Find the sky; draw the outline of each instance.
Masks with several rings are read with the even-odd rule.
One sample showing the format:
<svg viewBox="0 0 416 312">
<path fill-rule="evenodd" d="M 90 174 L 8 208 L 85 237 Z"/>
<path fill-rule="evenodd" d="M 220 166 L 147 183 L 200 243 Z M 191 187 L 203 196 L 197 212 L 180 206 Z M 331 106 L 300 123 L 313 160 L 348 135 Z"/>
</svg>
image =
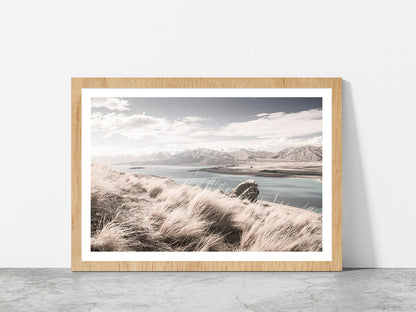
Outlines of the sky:
<svg viewBox="0 0 416 312">
<path fill-rule="evenodd" d="M 91 113 L 92 157 L 112 157 L 126 155 L 147 155 L 159 152 L 168 152 L 172 153 L 200 148 L 205 148 L 226 151 L 232 149 L 243 148 L 251 150 L 276 152 L 286 147 L 308 145 L 322 145 L 322 98 L 317 98 L 91 98 Z"/>
</svg>

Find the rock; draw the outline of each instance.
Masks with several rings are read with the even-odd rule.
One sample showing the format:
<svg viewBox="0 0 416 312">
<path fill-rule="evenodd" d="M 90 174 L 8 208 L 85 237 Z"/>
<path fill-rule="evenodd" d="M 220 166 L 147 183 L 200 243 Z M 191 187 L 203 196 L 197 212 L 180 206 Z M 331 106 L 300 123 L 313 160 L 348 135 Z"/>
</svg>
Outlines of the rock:
<svg viewBox="0 0 416 312">
<path fill-rule="evenodd" d="M 232 190 L 231 195 L 231 196 L 236 197 L 238 197 L 242 199 L 247 199 L 252 202 L 256 201 L 259 194 L 258 184 L 253 180 L 246 180 L 242 182 L 237 186 L 237 187 Z"/>
</svg>

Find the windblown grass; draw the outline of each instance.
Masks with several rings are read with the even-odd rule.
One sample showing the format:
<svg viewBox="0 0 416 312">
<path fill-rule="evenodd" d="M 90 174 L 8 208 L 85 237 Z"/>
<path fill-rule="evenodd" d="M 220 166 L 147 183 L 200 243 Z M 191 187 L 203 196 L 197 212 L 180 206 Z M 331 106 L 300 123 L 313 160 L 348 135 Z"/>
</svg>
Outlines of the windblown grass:
<svg viewBox="0 0 416 312">
<path fill-rule="evenodd" d="M 255 203 L 229 196 L 219 191 L 214 191 L 194 186 L 183 185 L 162 177 L 136 175 L 114 170 L 104 165 L 92 164 L 91 210 L 91 250 L 96 251 L 322 251 L 321 215 L 313 212 L 277 204 L 259 201 Z"/>
</svg>

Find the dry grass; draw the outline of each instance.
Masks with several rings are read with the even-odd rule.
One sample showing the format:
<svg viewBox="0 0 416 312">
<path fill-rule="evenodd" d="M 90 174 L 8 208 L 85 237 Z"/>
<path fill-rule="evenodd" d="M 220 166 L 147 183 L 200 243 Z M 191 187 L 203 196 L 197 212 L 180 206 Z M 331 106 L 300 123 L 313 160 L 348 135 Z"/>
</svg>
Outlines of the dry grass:
<svg viewBox="0 0 416 312">
<path fill-rule="evenodd" d="M 321 214 L 282 205 L 258 201 L 254 203 L 238 198 L 232 198 L 221 192 L 203 189 L 197 186 L 182 185 L 165 178 L 132 174 L 126 174 L 103 165 L 92 164 L 91 212 L 92 251 L 322 251 Z"/>
</svg>

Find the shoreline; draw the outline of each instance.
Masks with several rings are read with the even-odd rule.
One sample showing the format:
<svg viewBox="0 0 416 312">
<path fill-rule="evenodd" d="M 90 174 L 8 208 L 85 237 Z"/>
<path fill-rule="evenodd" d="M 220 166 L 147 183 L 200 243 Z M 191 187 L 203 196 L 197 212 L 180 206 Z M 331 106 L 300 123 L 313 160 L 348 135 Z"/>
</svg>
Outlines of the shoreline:
<svg viewBox="0 0 416 312">
<path fill-rule="evenodd" d="M 256 170 L 243 169 L 222 167 L 211 167 L 209 168 L 205 168 L 189 170 L 189 172 L 198 172 L 198 171 L 224 174 L 235 175 L 244 175 L 262 177 L 292 178 L 309 179 L 317 180 L 322 181 L 322 175 L 316 172 L 297 170 L 293 170 L 275 169 L 271 170 L 265 169 L 260 171 Z"/>
</svg>

